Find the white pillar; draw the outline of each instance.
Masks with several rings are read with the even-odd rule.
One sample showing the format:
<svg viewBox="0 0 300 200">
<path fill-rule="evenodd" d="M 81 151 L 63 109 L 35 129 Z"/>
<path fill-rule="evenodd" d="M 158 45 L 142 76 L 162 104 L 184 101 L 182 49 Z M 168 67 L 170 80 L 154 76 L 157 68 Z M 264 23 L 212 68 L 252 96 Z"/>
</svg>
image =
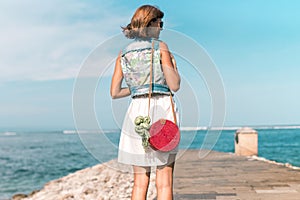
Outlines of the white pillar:
<svg viewBox="0 0 300 200">
<path fill-rule="evenodd" d="M 258 136 L 257 131 L 256 131 L 253 129 L 248 127 L 244 127 L 236 131 L 235 136 L 235 154 L 238 155 L 245 156 L 258 155 Z"/>
</svg>

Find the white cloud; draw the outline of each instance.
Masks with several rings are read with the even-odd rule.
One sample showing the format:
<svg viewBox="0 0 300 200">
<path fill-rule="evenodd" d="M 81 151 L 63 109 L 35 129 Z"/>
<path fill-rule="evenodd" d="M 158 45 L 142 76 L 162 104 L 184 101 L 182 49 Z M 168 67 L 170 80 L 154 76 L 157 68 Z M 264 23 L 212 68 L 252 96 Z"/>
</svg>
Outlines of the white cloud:
<svg viewBox="0 0 300 200">
<path fill-rule="evenodd" d="M 18 1 L 14 0 L 12 1 L 0 1 L 0 23 L 3 24 L 0 28 L 0 82 L 6 81 L 23 80 L 43 80 L 62 79 L 75 77 L 79 70 L 80 65 L 92 49 L 99 43 L 120 31 L 120 26 L 128 23 L 129 11 L 120 12 L 122 8 L 105 1 L 100 2 L 59 1 Z"/>
</svg>

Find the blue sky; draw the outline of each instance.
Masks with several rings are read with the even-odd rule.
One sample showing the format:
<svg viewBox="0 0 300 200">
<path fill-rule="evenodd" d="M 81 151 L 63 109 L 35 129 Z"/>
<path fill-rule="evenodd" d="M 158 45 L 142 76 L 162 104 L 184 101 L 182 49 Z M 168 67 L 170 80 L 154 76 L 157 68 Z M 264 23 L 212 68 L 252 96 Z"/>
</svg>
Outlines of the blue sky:
<svg viewBox="0 0 300 200">
<path fill-rule="evenodd" d="M 223 81 L 226 97 L 226 109 L 225 126 L 240 126 L 284 124 L 300 124 L 300 81 L 298 77 L 300 73 L 300 59 L 298 55 L 300 51 L 300 19 L 299 12 L 300 4 L 297 0 L 285 1 L 281 0 L 275 1 L 237 1 L 233 0 L 225 1 L 183 1 L 175 0 L 171 2 L 163 1 L 94 1 L 42 1 L 30 0 L 25 1 L 3 0 L 0 4 L 0 44 L 0 98 L 0 129 L 6 130 L 19 129 L 74 129 L 72 106 L 72 97 L 74 82 L 83 62 L 96 47 L 115 35 L 120 34 L 120 26 L 127 25 L 135 9 L 143 4 L 150 4 L 159 6 L 165 13 L 164 21 L 166 29 L 177 31 L 191 38 L 204 48 L 216 65 Z M 122 110 L 128 103 L 128 99 L 113 101 L 109 99 L 108 90 L 110 79 L 107 75 L 100 80 L 103 86 L 98 92 L 106 95 L 97 97 L 96 113 L 104 128 L 113 128 L 121 125 L 122 115 L 113 116 L 109 113 L 118 108 Z M 203 94 L 196 94 L 201 101 L 197 103 L 200 108 L 200 122 L 194 125 L 208 126 L 211 118 L 206 106 L 210 96 L 204 90 Z M 189 68 L 180 61 L 179 69 L 182 74 L 189 74 Z M 193 110 L 186 99 L 181 102 L 182 107 Z M 184 77 L 184 82 L 188 83 L 193 77 Z M 185 91 L 180 91 L 181 96 L 186 96 Z M 190 126 L 194 124 L 183 123 L 182 126 Z M 189 121 L 188 114 L 184 122 Z M 103 117 L 104 112 L 109 117 Z"/>
</svg>

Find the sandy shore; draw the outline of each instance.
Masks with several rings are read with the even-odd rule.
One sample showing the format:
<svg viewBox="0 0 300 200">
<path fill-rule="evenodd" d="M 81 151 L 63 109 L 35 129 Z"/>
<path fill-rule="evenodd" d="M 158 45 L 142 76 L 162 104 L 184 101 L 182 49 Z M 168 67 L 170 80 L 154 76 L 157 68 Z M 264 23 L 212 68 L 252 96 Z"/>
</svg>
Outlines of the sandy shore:
<svg viewBox="0 0 300 200">
<path fill-rule="evenodd" d="M 106 163 L 100 164 L 84 169 L 68 175 L 59 179 L 48 182 L 41 190 L 32 192 L 32 193 L 27 195 L 21 194 L 14 195 L 13 200 L 83 200 L 111 200 L 130 199 L 133 182 L 133 175 L 131 171 L 131 167 L 124 165 L 120 165 L 116 160 L 112 160 Z M 150 200 L 156 198 L 155 179 L 155 173 L 152 173 L 149 187 L 148 198 Z"/>
</svg>

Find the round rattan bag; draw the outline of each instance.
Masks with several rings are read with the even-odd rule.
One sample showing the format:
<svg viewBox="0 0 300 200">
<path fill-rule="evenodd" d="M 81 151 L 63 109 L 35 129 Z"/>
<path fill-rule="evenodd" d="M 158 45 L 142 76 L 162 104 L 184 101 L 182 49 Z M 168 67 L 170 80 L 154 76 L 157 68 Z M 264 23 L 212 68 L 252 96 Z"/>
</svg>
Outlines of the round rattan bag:
<svg viewBox="0 0 300 200">
<path fill-rule="evenodd" d="M 180 139 L 180 132 L 178 126 L 173 122 L 169 120 L 164 119 L 160 119 L 151 125 L 151 127 L 149 131 L 150 135 L 149 142 L 152 148 L 160 151 L 165 152 L 171 151 L 177 147 L 179 143 Z"/>
</svg>

